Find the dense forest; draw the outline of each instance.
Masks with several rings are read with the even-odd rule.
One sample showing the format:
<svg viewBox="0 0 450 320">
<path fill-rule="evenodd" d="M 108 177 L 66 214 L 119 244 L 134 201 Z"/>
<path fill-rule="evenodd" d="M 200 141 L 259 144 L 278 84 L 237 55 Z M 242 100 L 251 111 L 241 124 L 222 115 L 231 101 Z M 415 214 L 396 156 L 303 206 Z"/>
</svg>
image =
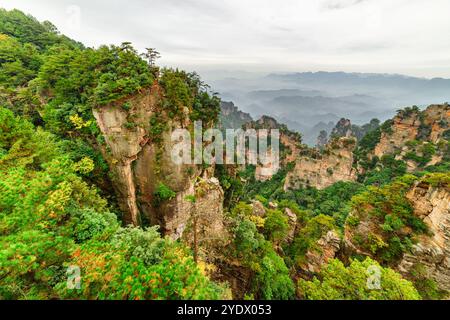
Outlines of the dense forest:
<svg viewBox="0 0 450 320">
<path fill-rule="evenodd" d="M 255 166 L 187 166 L 173 179 L 163 148 L 166 133 L 178 123 L 192 130 L 192 122 L 201 119 L 205 128 L 220 126 L 220 100 L 196 74 L 176 69 L 160 68 L 155 64 L 156 50 L 152 48 L 141 54 L 129 43 L 91 48 L 64 36 L 49 22 L 41 22 L 21 12 L 0 9 L 0 299 L 414 299 L 442 299 L 448 296 L 445 274 L 419 261 L 406 270 L 399 267 L 405 258 L 418 256 L 413 249 L 427 237 L 434 237 L 429 224 L 418 214 L 415 195 L 418 188 L 442 195 L 438 200 L 447 205 L 439 210 L 449 217 L 448 198 L 450 188 L 448 104 L 438 105 L 440 118 L 430 126 L 431 113 L 413 106 L 400 110 L 396 118 L 382 123 L 375 121 L 362 127 L 353 126 L 353 136 L 337 128 L 325 147 L 311 148 L 301 143 L 301 134 L 291 133 L 284 125 L 282 132 L 300 151 L 294 156 L 289 145 L 282 144 L 282 168 L 268 180 L 257 179 Z M 145 191 L 147 181 L 136 183 L 135 199 L 125 192 L 120 169 L 140 170 L 141 163 L 123 165 L 115 146 L 121 144 L 119 135 L 127 135 L 128 147 L 141 132 L 155 159 L 153 165 L 145 168 L 156 185 Z M 303 175 L 301 161 L 324 162 L 340 148 L 350 148 L 352 179 L 333 179 L 340 169 L 327 168 L 325 174 L 332 183 L 325 185 L 297 184 L 299 175 Z M 206 181 L 219 181 L 220 217 L 221 241 L 199 241 L 203 208 L 208 206 L 211 187 Z M 191 204 L 184 236 L 175 236 L 169 231 L 168 212 L 180 210 L 179 202 Z M 417 136 L 405 138 L 398 150 L 388 145 L 396 139 L 396 123 L 412 118 L 417 119 Z M 113 110 L 125 117 L 120 131 L 113 138 L 99 119 Z M 67 286 L 68 270 L 72 265 L 81 269 L 81 287 L 73 289 Z M 185 184 L 195 184 L 195 192 L 187 196 L 176 181 L 181 175 Z M 143 116 L 142 103 L 147 97 L 155 107 L 148 119 Z M 369 271 L 374 266 L 380 285 L 375 289 L 368 284 Z M 296 187 L 287 187 L 287 180 L 296 182 Z M 342 163 L 346 156 L 337 155 Z"/>
</svg>

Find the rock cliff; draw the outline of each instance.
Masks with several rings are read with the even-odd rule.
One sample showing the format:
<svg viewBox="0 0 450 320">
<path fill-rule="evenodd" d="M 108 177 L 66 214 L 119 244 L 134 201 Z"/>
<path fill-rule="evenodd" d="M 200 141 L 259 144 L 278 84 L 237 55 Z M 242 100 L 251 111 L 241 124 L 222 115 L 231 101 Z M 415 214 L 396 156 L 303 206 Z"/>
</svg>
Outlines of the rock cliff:
<svg viewBox="0 0 450 320">
<path fill-rule="evenodd" d="M 334 140 L 327 145 L 320 153 L 309 155 L 301 156 L 297 158 L 293 171 L 289 172 L 286 179 L 284 187 L 285 190 L 294 189 L 301 187 L 310 186 L 322 189 L 327 187 L 338 181 L 352 181 L 356 180 L 356 173 L 353 167 L 353 151 L 356 145 L 356 140 L 353 138 L 347 138 L 343 137 Z"/>
<path fill-rule="evenodd" d="M 269 163 L 264 165 L 260 164 L 256 165 L 255 179 L 259 181 L 263 181 L 271 179 L 278 171 L 281 167 L 285 166 L 289 163 L 295 161 L 299 155 L 302 148 L 301 137 L 299 133 L 289 130 L 286 125 L 278 123 L 274 118 L 267 116 L 263 116 L 259 119 L 245 124 L 243 129 L 265 129 L 269 130 L 275 129 L 279 129 L 279 160 L 278 165 L 275 163 Z M 268 156 L 272 157 L 269 146 L 268 148 Z"/>
<path fill-rule="evenodd" d="M 433 165 L 441 161 L 445 152 L 440 144 L 446 132 L 448 132 L 450 120 L 450 107 L 447 103 L 442 105 L 431 105 L 423 111 L 420 111 L 416 108 L 409 108 L 399 111 L 396 117 L 392 121 L 389 126 L 382 130 L 380 141 L 375 147 L 373 155 L 380 158 L 384 155 L 391 154 L 395 155 L 397 160 L 406 160 L 409 173 L 420 167 L 424 167 L 428 165 Z"/>
<path fill-rule="evenodd" d="M 423 267 L 428 278 L 434 279 L 440 288 L 450 292 L 450 189 L 448 187 L 435 187 L 428 183 L 419 182 L 408 192 L 407 197 L 412 203 L 414 210 L 414 214 L 422 219 L 426 224 L 430 231 L 430 236 L 423 235 L 419 237 L 418 241 L 413 247 L 411 253 L 405 254 L 398 266 L 399 271 L 407 276 L 419 265 Z"/>
<path fill-rule="evenodd" d="M 427 177 L 416 182 L 404 194 L 411 207 L 413 216 L 419 218 L 429 228 L 425 234 L 418 233 L 414 234 L 410 227 L 404 226 L 396 232 L 396 237 L 409 235 L 413 243 L 411 249 L 407 249 L 398 259 L 393 260 L 388 263 L 408 278 L 413 276 L 413 272 L 418 265 L 425 270 L 426 277 L 435 280 L 441 290 L 450 290 L 450 192 L 448 174 L 440 174 L 439 182 L 435 182 Z M 344 240 L 344 255 L 349 257 L 355 254 L 375 257 L 377 248 L 382 248 L 388 244 L 393 245 L 389 240 L 386 227 L 382 224 L 383 220 L 380 212 L 374 214 L 368 212 L 374 208 L 368 205 L 352 212 L 347 219 Z"/>
<path fill-rule="evenodd" d="M 180 238 L 191 216 L 192 203 L 186 200 L 186 196 L 194 196 L 196 191 L 196 181 L 203 173 L 208 179 L 208 174 L 201 168 L 195 165 L 183 164 L 175 164 L 171 158 L 171 151 L 173 144 L 171 137 L 172 128 L 189 128 L 192 124 L 189 118 L 189 111 L 186 107 L 183 115 L 177 119 L 166 114 L 162 107 L 162 94 L 159 86 L 155 85 L 132 97 L 93 110 L 94 115 L 105 141 L 102 148 L 103 153 L 110 166 L 112 183 L 115 190 L 119 205 L 124 215 L 123 219 L 125 224 L 139 225 L 143 220 L 147 220 L 151 225 L 159 225 L 162 232 L 175 238 Z M 217 208 L 218 218 L 221 213 L 221 203 L 224 199 L 219 186 L 209 196 L 199 199 L 195 206 Z M 158 202 L 154 193 L 162 183 L 176 194 Z M 209 224 L 221 223 L 214 220 L 207 220 Z"/>
<path fill-rule="evenodd" d="M 220 125 L 221 129 L 238 129 L 242 127 L 245 123 L 253 121 L 252 117 L 247 113 L 241 111 L 235 106 L 233 102 L 228 102 L 223 101 L 221 102 Z"/>
<path fill-rule="evenodd" d="M 317 245 L 312 249 L 308 250 L 306 254 L 306 264 L 304 267 L 305 270 L 315 273 L 319 272 L 322 266 L 327 264 L 330 260 L 334 258 L 340 249 L 341 239 L 338 234 L 334 230 L 330 230 L 317 241 Z"/>
</svg>

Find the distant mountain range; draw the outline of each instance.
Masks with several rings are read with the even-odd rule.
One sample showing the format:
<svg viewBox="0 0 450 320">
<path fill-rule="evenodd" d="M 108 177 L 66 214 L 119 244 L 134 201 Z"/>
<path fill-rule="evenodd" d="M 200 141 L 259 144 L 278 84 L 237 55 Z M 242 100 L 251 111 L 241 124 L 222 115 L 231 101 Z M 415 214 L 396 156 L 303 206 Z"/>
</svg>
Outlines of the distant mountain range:
<svg viewBox="0 0 450 320">
<path fill-rule="evenodd" d="M 235 77 L 230 77 L 229 71 L 222 79 L 219 72 L 212 77 L 208 74 L 202 76 L 225 101 L 233 101 L 242 111 L 250 113 L 253 118 L 257 118 L 262 115 L 269 115 L 286 124 L 292 129 L 299 131 L 303 134 L 305 143 L 314 144 L 320 130 L 328 130 L 343 117 L 351 119 L 353 123 L 360 124 L 367 123 L 373 118 L 384 120 L 393 116 L 396 110 L 406 106 L 417 105 L 423 107 L 433 103 L 441 103 L 450 101 L 450 79 L 437 78 L 429 79 L 412 77 L 400 75 L 363 73 L 327 72 L 282 73 L 274 73 L 266 75 L 255 74 L 253 77 L 248 74 L 241 78 L 237 72 Z"/>
</svg>

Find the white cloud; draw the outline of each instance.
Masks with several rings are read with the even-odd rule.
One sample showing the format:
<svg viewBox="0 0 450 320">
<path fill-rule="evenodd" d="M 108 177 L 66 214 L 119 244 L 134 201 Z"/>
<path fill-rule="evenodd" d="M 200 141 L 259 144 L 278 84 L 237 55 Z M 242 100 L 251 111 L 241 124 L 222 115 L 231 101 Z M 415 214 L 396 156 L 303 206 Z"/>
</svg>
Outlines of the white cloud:
<svg viewBox="0 0 450 320">
<path fill-rule="evenodd" d="M 247 70 L 276 71 L 333 70 L 401 73 L 430 77 L 437 76 L 450 77 L 450 18 L 450 0 L 319 0 L 285 0 L 276 2 L 272 0 L 228 0 L 224 1 L 196 0 L 111 0 L 107 1 L 67 0 L 8 0 L 0 5 L 9 9 L 15 7 L 33 15 L 42 20 L 50 20 L 64 33 L 89 45 L 95 46 L 105 43 L 118 43 L 122 41 L 131 41 L 139 48 L 156 47 L 162 54 L 161 64 L 186 67 L 190 69 L 235 68 Z M 74 4 L 81 8 L 79 29 L 73 19 L 73 11 L 67 9 Z"/>
</svg>

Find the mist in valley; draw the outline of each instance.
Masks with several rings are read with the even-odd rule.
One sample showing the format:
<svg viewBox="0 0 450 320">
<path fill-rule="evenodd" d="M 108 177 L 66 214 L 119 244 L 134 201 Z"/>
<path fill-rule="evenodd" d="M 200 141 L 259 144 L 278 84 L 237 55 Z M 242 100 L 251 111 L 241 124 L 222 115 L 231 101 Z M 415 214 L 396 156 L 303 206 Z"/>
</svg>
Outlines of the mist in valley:
<svg viewBox="0 0 450 320">
<path fill-rule="evenodd" d="M 232 101 L 240 110 L 250 113 L 255 120 L 263 115 L 268 115 L 287 125 L 291 129 L 302 133 L 304 142 L 313 146 L 320 131 L 325 130 L 329 133 L 339 119 L 348 118 L 355 124 L 361 125 L 376 117 L 382 121 L 392 117 L 398 109 L 408 106 L 416 105 L 423 108 L 431 104 L 443 103 L 450 101 L 450 79 L 436 78 L 430 79 L 391 74 L 328 72 L 276 73 L 265 74 L 255 72 L 208 71 L 201 73 L 204 80 L 211 85 L 212 90 L 217 92 L 223 101 Z"/>
</svg>

